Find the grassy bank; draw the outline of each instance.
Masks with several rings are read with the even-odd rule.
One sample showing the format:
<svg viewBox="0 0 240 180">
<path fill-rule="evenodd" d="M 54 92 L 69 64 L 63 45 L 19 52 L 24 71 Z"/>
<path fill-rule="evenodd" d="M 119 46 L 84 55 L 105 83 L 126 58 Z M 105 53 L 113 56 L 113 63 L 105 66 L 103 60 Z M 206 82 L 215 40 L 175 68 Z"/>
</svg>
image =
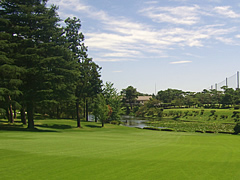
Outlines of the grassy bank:
<svg viewBox="0 0 240 180">
<path fill-rule="evenodd" d="M 233 133 L 234 131 L 233 129 L 239 119 L 240 115 L 240 111 L 231 109 L 166 109 L 168 110 L 164 110 L 164 115 L 162 119 L 155 119 L 149 122 L 148 124 L 152 126 L 170 128 L 176 131 L 198 132 L 221 133 Z"/>
<path fill-rule="evenodd" d="M 185 108 L 183 109 L 165 109 L 164 112 L 164 117 L 178 118 L 179 120 L 200 121 L 209 121 L 214 120 L 212 121 L 227 122 L 235 122 L 235 120 L 239 120 L 240 118 L 240 110 L 228 109 L 196 109 L 192 108 L 192 109 Z"/>
<path fill-rule="evenodd" d="M 240 148 L 239 135 L 210 134 L 150 131 L 107 124 L 105 128 L 101 128 L 101 124 L 89 122 L 82 122 L 83 128 L 79 129 L 75 128 L 77 122 L 70 120 L 40 120 L 35 122 L 39 131 L 25 131 L 25 129 L 20 127 L 10 128 L 0 131 L 0 153 L 1 159 L 0 163 L 1 179 L 8 179 L 95 179 L 162 179 L 240 179 L 239 167 L 240 165 L 239 158 Z M 0 125 L 2 127 L 5 122 L 2 121 Z"/>
</svg>

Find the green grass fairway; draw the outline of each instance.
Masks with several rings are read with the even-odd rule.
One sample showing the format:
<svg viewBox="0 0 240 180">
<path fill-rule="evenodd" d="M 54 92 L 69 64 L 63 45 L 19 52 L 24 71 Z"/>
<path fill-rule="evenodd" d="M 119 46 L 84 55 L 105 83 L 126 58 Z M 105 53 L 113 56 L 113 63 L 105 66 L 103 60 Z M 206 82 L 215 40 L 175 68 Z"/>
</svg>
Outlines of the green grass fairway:
<svg viewBox="0 0 240 180">
<path fill-rule="evenodd" d="M 101 124 L 83 122 L 83 129 L 71 128 L 76 125 L 76 122 L 69 120 L 44 120 L 35 122 L 42 131 L 35 132 L 10 130 L 0 130 L 0 179 L 14 180 L 51 179 L 65 179 L 96 180 L 100 179 L 107 180 L 119 179 L 121 180 L 130 179 L 134 180 L 143 179 L 155 180 L 156 179 L 163 179 L 174 180 L 179 179 L 188 180 L 199 179 L 224 180 L 231 179 L 236 180 L 240 179 L 240 136 L 236 135 L 191 133 L 167 132 L 144 130 L 113 125 L 108 125 L 104 128 L 100 128 Z"/>
</svg>

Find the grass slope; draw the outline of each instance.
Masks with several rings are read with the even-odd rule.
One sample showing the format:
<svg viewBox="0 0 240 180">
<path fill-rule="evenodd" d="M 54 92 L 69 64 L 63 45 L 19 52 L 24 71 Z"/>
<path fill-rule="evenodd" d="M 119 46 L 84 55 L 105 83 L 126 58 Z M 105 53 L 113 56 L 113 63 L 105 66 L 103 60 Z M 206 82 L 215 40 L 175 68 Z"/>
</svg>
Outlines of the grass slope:
<svg viewBox="0 0 240 180">
<path fill-rule="evenodd" d="M 108 125 L 104 128 L 100 128 L 100 124 L 85 122 L 82 123 L 83 129 L 72 128 L 76 126 L 76 122 L 69 120 L 45 120 L 35 122 L 41 131 L 31 132 L 27 131 L 5 130 L 0 130 L 0 179 L 16 179 L 20 180 L 37 179 L 79 179 L 83 180 L 100 179 L 108 180 L 119 179 L 185 179 L 225 179 L 240 179 L 240 157 L 239 159 L 240 149 L 239 136 L 235 135 L 213 134 L 186 133 L 174 132 L 158 132 L 125 127 L 120 126 Z"/>
</svg>

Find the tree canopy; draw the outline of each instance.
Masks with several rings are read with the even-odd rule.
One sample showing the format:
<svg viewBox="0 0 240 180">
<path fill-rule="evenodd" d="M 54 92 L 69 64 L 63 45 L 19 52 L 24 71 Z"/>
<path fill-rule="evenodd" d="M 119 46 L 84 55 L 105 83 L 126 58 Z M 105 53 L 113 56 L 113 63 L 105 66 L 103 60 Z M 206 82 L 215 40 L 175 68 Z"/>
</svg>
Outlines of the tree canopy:
<svg viewBox="0 0 240 180">
<path fill-rule="evenodd" d="M 57 111 L 58 117 L 63 104 L 66 105 L 77 101 L 79 107 L 80 98 L 96 96 L 101 90 L 100 72 L 101 68 L 88 57 L 87 53 L 87 49 L 84 45 L 84 35 L 79 31 L 81 26 L 80 20 L 76 18 L 68 18 L 65 20 L 66 28 L 59 26 L 60 19 L 57 13 L 57 6 L 53 5 L 49 7 L 46 6 L 47 0 L 36 0 L 28 1 L 22 0 L 18 1 L 8 0 L 4 0 L 0 2 L 0 95 L 0 102 L 1 108 L 5 110 L 8 115 L 9 122 L 13 122 L 12 113 L 12 107 L 17 101 L 24 111 L 21 112 L 25 114 L 25 107 L 26 107 L 28 118 L 28 128 L 34 128 L 34 112 L 38 106 L 45 107 L 40 110 L 52 114 L 51 111 Z M 80 119 L 78 119 L 79 125 L 80 128 Z"/>
</svg>

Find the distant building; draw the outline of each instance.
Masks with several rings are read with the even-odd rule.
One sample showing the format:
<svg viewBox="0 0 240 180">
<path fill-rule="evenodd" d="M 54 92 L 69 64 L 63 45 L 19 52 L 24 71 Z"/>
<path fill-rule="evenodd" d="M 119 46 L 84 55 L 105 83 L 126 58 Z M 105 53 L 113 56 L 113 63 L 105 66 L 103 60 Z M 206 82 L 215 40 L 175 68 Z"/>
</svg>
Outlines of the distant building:
<svg viewBox="0 0 240 180">
<path fill-rule="evenodd" d="M 151 96 L 138 96 L 137 101 L 136 99 L 136 103 L 141 104 L 143 104 L 148 101 L 153 97 Z"/>
</svg>

